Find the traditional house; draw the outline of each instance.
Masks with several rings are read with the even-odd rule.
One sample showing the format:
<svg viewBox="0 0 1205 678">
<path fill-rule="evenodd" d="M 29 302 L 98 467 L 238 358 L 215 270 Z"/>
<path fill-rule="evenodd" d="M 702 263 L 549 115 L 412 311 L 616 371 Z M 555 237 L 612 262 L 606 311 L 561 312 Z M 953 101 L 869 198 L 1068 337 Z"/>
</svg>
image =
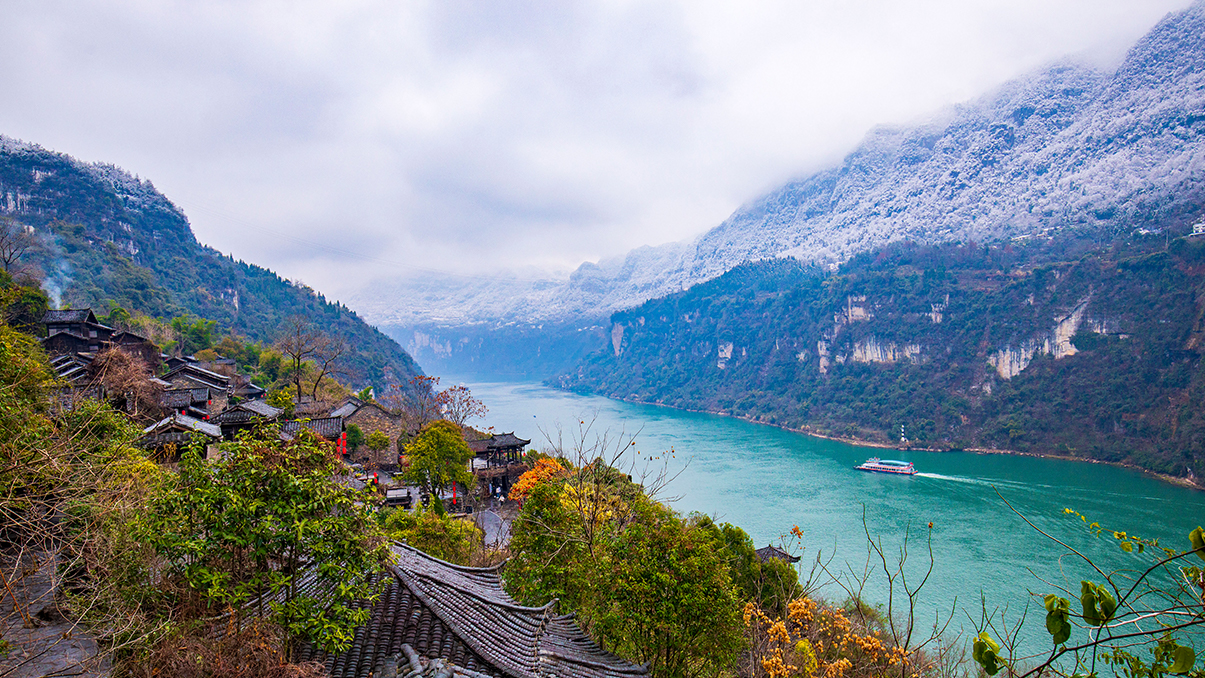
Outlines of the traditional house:
<svg viewBox="0 0 1205 678">
<path fill-rule="evenodd" d="M 208 388 L 210 392 L 210 401 L 207 409 L 212 416 L 225 409 L 228 403 L 231 380 L 227 376 L 206 370 L 190 363 L 186 363 L 178 366 L 161 377 L 165 381 L 171 384 L 173 389 L 191 389 Z"/>
<path fill-rule="evenodd" d="M 239 431 L 251 429 L 258 424 L 276 422 L 280 417 L 282 410 L 272 406 L 261 400 L 249 400 L 231 406 L 211 419 L 211 423 L 218 425 L 221 429 L 223 437 L 228 440 L 233 440 Z"/>
<path fill-rule="evenodd" d="M 169 388 L 164 389 L 160 396 L 160 404 L 163 408 L 172 412 L 203 420 L 208 420 L 212 414 L 213 391 L 207 387 L 171 388 L 169 383 Z"/>
<path fill-rule="evenodd" d="M 151 458 L 160 463 L 179 463 L 182 454 L 195 438 L 199 436 L 206 441 L 207 457 L 217 454 L 217 443 L 221 437 L 220 427 L 186 415 L 175 413 L 147 427 L 143 432 L 143 437 L 139 439 L 138 444 L 150 453 Z"/>
<path fill-rule="evenodd" d="M 354 424 L 363 431 L 366 437 L 374 431 L 380 431 L 388 437 L 390 443 L 387 448 L 375 454 L 362 445 L 356 456 L 356 461 L 370 462 L 382 468 L 389 468 L 398 464 L 405 445 L 408 441 L 410 432 L 404 417 L 394 414 L 374 403 L 361 401 L 355 398 L 347 398 L 339 407 L 330 412 L 329 416 L 344 419 L 345 426 Z"/>
<path fill-rule="evenodd" d="M 482 491 L 490 495 L 499 495 L 504 496 L 509 493 L 510 487 L 527 468 L 522 459 L 525 447 L 532 441 L 519 438 L 512 433 L 494 434 L 484 439 L 468 441 L 468 446 L 476 455 L 472 462 L 472 468 L 479 481 Z"/>
<path fill-rule="evenodd" d="M 792 564 L 799 561 L 800 557 L 792 555 L 772 545 L 769 545 L 755 551 L 761 562 L 767 562 L 771 559 L 777 559 Z"/>
<path fill-rule="evenodd" d="M 541 607 L 522 607 L 503 590 L 498 567 L 472 568 L 447 563 L 408 546 L 395 543 L 380 597 L 373 605 L 370 622 L 356 630 L 350 649 L 338 654 L 329 654 L 303 644 L 298 651 L 297 661 L 320 661 L 333 678 L 361 678 L 428 674 L 474 678 L 634 678 L 647 676 L 648 666 L 638 666 L 605 651 L 582 632 L 571 615 L 557 615 L 555 600 Z"/>
<path fill-rule="evenodd" d="M 107 342 L 116 330 L 100 323 L 89 307 L 84 309 L 68 309 L 48 310 L 41 321 L 46 325 L 48 338 L 56 334 L 65 333 L 73 335 L 86 340 L 94 340 L 97 344 Z"/>
</svg>

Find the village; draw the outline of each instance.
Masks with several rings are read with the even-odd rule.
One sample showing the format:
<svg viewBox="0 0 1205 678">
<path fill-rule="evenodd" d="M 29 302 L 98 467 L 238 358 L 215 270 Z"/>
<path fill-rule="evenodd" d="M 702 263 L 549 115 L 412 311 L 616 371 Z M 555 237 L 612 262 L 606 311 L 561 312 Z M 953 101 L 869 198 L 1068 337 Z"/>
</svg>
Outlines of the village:
<svg viewBox="0 0 1205 678">
<path fill-rule="evenodd" d="M 399 480 L 408 463 L 405 446 L 424 422 L 363 398 L 346 397 L 335 403 L 298 397 L 285 408 L 267 403 L 267 391 L 237 372 L 233 359 L 201 360 L 191 356 L 166 356 L 147 338 L 100 323 L 90 308 L 49 310 L 43 319 L 46 335 L 41 341 L 62 384 L 59 400 L 65 407 L 78 398 L 106 400 L 146 424 L 138 443 L 156 463 L 169 469 L 179 465 L 185 449 L 201 445 L 208 460 L 222 456 L 220 445 L 255 427 L 274 424 L 281 440 L 289 440 L 304 429 L 333 444 L 346 466 L 347 476 L 339 481 L 381 493 L 381 505 L 409 511 L 437 500 L 453 515 L 478 520 L 487 541 L 505 544 L 508 518 L 515 511 L 506 498 L 512 486 L 529 467 L 524 458 L 529 441 L 511 433 L 493 434 L 462 426 L 473 456 L 469 464 L 475 492 L 456 482 L 442 497 L 433 498 Z M 649 667 L 632 664 L 602 649 L 577 626 L 572 615 L 559 614 L 555 599 L 540 607 L 522 607 L 503 590 L 499 566 L 476 568 L 452 564 L 396 541 L 369 621 L 357 629 L 348 650 L 333 654 L 305 644 L 298 651 L 297 661 L 320 661 L 329 675 L 348 678 L 437 676 L 444 678 L 563 676 L 577 678 L 647 676 Z"/>
</svg>

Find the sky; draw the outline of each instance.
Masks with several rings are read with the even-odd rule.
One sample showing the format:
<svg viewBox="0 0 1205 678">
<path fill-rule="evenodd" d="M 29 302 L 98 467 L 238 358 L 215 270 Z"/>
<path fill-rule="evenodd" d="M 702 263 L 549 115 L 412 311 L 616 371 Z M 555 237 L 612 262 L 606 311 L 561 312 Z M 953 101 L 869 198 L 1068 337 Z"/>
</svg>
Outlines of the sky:
<svg viewBox="0 0 1205 678">
<path fill-rule="evenodd" d="M 152 182 L 187 213 L 200 241 L 341 298 L 389 277 L 421 278 L 439 272 L 479 276 L 503 269 L 525 276 L 564 275 L 584 261 L 620 255 L 631 248 L 693 238 L 723 221 L 736 207 L 793 177 L 836 163 L 875 125 L 913 123 L 953 103 L 973 98 L 1012 78 L 1068 56 L 1108 66 L 1166 13 L 1187 6 L 1190 0 L 772 0 L 738 3 L 707 0 L 310 1 L 0 0 L 0 133 L 86 160 L 111 162 Z"/>
</svg>

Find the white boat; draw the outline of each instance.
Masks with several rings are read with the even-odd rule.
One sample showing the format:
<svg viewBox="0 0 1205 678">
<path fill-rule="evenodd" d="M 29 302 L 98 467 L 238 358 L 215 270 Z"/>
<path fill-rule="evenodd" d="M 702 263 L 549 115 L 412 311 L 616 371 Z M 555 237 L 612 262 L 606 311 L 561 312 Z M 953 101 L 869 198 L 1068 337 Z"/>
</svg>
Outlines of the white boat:
<svg viewBox="0 0 1205 678">
<path fill-rule="evenodd" d="M 869 459 L 864 463 L 855 468 L 858 470 L 905 475 L 913 475 L 917 473 L 913 463 L 894 460 L 883 460 L 876 457 Z"/>
</svg>

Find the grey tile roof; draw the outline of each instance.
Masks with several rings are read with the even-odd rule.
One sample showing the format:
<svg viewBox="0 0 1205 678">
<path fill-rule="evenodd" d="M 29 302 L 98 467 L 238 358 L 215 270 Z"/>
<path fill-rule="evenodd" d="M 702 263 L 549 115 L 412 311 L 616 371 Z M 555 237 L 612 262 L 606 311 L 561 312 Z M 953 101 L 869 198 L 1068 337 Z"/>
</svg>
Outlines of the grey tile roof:
<svg viewBox="0 0 1205 678">
<path fill-rule="evenodd" d="M 224 389 L 229 387 L 230 381 L 229 377 L 198 367 L 193 364 L 190 363 L 186 364 L 182 364 L 171 370 L 161 378 L 170 382 L 173 377 L 183 375 L 213 388 Z"/>
<path fill-rule="evenodd" d="M 512 433 L 494 434 L 487 438 L 468 442 L 469 447 L 476 453 L 482 453 L 492 451 L 496 451 L 514 447 L 523 448 L 532 441 L 519 438 Z"/>
<path fill-rule="evenodd" d="M 178 389 L 167 389 L 162 392 L 160 399 L 160 403 L 163 407 L 178 408 L 176 409 L 187 407 L 196 404 L 204 404 L 209 401 L 211 394 L 209 388 L 182 388 Z"/>
<path fill-rule="evenodd" d="M 330 413 L 330 417 L 336 417 L 345 418 L 352 415 L 362 407 L 362 403 L 356 399 L 350 397 L 348 401 Z"/>
<path fill-rule="evenodd" d="M 772 558 L 775 558 L 790 563 L 794 563 L 799 561 L 800 557 L 792 555 L 772 545 L 769 545 L 760 549 L 756 549 L 756 553 L 762 562 L 766 562 Z"/>
<path fill-rule="evenodd" d="M 82 309 L 68 309 L 48 310 L 41 321 L 45 324 L 52 323 L 80 323 L 85 322 L 98 323 L 90 308 Z"/>
<path fill-rule="evenodd" d="M 336 440 L 343 431 L 343 419 L 335 417 L 294 420 L 285 422 L 281 426 L 281 433 L 293 437 L 302 428 L 309 430 L 331 441 Z"/>
<path fill-rule="evenodd" d="M 521 606 L 503 591 L 497 568 L 469 568 L 446 563 L 400 543 L 392 548 L 393 562 L 388 568 L 393 577 L 374 608 L 370 623 L 358 629 L 351 649 L 339 655 L 328 655 L 305 647 L 298 659 L 323 661 L 334 678 L 366 678 L 408 644 L 428 659 L 443 659 L 463 668 L 491 676 L 513 678 L 631 678 L 647 675 L 647 670 L 608 653 L 584 635 L 569 616 L 556 615 L 553 603 L 540 607 Z"/>
<path fill-rule="evenodd" d="M 173 430 L 179 430 L 183 429 L 201 433 L 214 438 L 221 438 L 221 431 L 218 426 L 199 420 L 189 416 L 176 413 L 149 426 L 142 432 L 148 436 Z"/>
</svg>

